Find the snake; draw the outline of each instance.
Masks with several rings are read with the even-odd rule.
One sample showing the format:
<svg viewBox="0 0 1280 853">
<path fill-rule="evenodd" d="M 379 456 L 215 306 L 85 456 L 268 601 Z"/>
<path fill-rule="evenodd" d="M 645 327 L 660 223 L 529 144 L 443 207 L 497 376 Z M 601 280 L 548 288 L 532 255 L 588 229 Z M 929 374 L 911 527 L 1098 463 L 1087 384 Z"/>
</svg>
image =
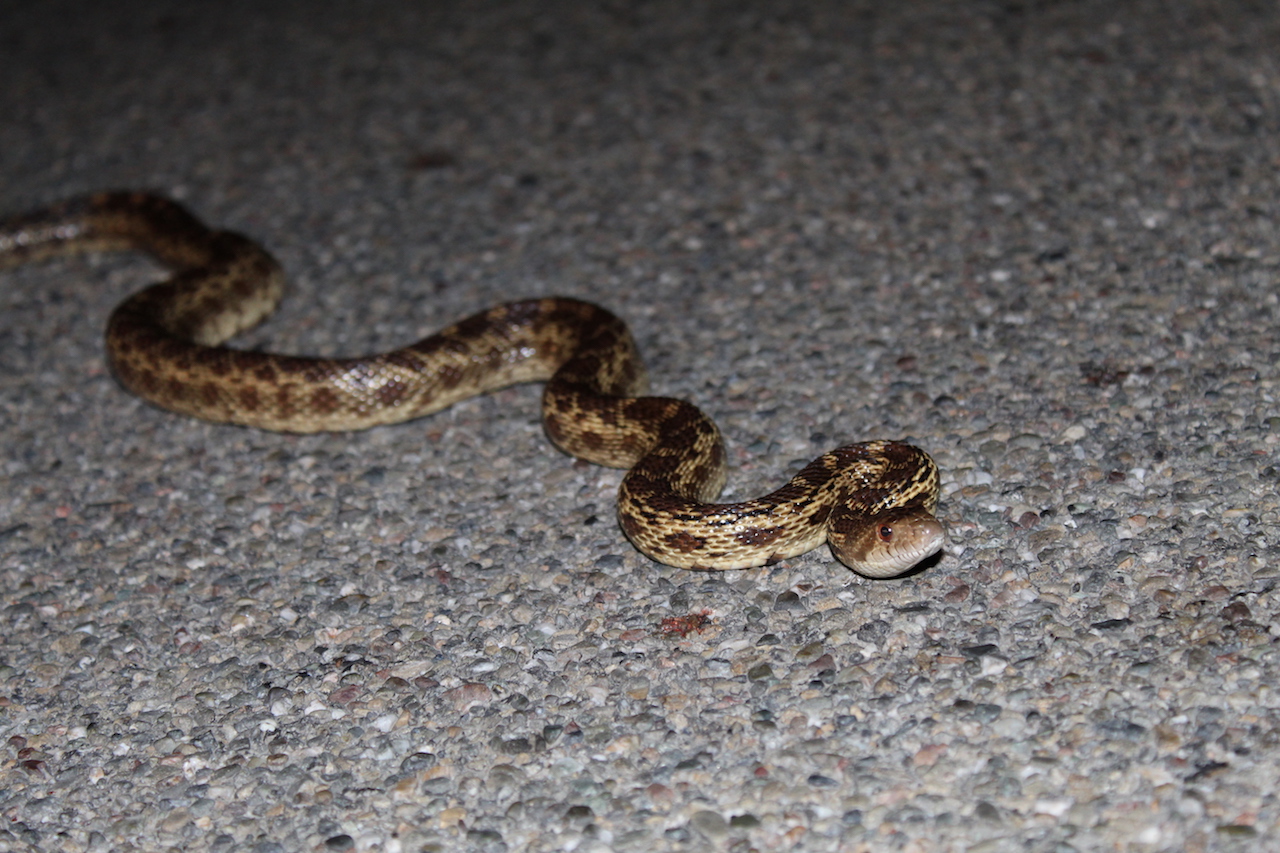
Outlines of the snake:
<svg viewBox="0 0 1280 853">
<path fill-rule="evenodd" d="M 601 306 L 569 297 L 535 298 L 495 305 L 401 349 L 355 358 L 307 357 L 231 348 L 225 342 L 269 316 L 284 294 L 285 273 L 265 248 L 239 233 L 209 227 L 176 201 L 147 191 L 110 191 L 79 196 L 0 220 L 0 268 L 78 252 L 131 250 L 148 254 L 168 270 L 168 276 L 125 298 L 110 314 L 105 331 L 105 358 L 121 386 L 157 407 L 202 420 L 289 433 L 359 430 L 421 418 L 469 398 L 519 383 L 543 382 L 542 423 L 550 442 L 573 457 L 626 471 L 617 490 L 617 518 L 622 531 L 639 551 L 660 563 L 683 569 L 724 570 L 770 565 L 828 544 L 835 557 L 853 571 L 875 579 L 900 576 L 942 551 L 947 537 L 935 514 L 939 496 L 939 468 L 924 450 L 902 441 L 874 440 L 845 445 L 816 458 L 775 491 L 746 501 L 715 503 L 727 480 L 727 456 L 721 432 L 711 418 L 687 400 L 648 395 L 648 375 L 628 325 Z"/>
</svg>

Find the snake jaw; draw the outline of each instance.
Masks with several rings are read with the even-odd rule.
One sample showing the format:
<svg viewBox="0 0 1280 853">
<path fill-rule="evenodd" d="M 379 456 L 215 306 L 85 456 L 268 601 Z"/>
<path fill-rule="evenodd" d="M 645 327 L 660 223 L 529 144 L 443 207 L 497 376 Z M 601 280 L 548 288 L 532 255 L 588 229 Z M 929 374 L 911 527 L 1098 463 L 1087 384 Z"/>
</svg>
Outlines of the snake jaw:
<svg viewBox="0 0 1280 853">
<path fill-rule="evenodd" d="M 874 521 L 858 528 L 849 528 L 837 522 L 828 528 L 828 540 L 836 557 L 849 568 L 865 576 L 882 579 L 899 576 L 940 551 L 946 540 L 945 529 L 935 517 L 919 506 L 886 510 L 877 516 Z"/>
</svg>

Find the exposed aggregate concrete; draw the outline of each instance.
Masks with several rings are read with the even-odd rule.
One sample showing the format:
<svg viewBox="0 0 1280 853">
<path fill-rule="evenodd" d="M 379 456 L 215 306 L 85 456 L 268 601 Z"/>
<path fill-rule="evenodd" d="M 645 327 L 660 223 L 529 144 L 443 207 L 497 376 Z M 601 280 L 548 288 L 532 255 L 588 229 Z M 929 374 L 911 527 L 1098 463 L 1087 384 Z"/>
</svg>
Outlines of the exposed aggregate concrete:
<svg viewBox="0 0 1280 853">
<path fill-rule="evenodd" d="M 0 17 L 0 210 L 15 211 L 88 189 L 147 186 L 181 198 L 209 221 L 253 235 L 282 259 L 292 284 L 285 306 L 243 346 L 347 355 L 401 344 L 494 301 L 555 292 L 598 300 L 632 322 L 659 393 L 688 397 L 714 415 L 730 442 L 732 496 L 766 491 L 823 450 L 866 437 L 907 438 L 930 450 L 945 473 L 941 512 L 953 542 L 936 567 L 903 581 L 863 581 L 819 551 L 766 569 L 701 575 L 656 565 L 632 550 L 612 519 L 618 476 L 551 450 L 537 420 L 538 388 L 512 388 L 415 423 L 354 434 L 290 437 L 197 423 L 154 410 L 122 393 L 103 367 L 100 330 L 113 303 L 158 271 L 142 258 L 91 256 L 0 273 L 0 850 L 622 850 L 1184 851 L 1268 849 L 1280 822 L 1274 782 L 1280 772 L 1280 463 L 1280 299 L 1280 8 L 1242 3 L 508 3 L 11 4 Z"/>
</svg>

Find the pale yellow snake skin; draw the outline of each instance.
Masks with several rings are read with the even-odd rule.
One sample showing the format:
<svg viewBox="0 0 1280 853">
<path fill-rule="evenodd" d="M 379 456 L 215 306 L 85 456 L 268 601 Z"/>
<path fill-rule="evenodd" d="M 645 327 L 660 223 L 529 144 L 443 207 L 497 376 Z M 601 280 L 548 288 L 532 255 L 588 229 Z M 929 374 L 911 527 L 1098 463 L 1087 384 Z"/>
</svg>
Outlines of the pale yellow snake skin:
<svg viewBox="0 0 1280 853">
<path fill-rule="evenodd" d="M 542 418 L 549 438 L 567 453 L 597 464 L 626 469 L 618 495 L 618 523 L 637 549 L 661 563 L 691 569 L 732 569 L 764 565 L 807 552 L 827 541 L 840 561 L 864 575 L 887 578 L 901 574 L 942 550 L 945 532 L 933 515 L 938 497 L 938 470 L 924 450 L 883 439 L 841 447 L 814 460 L 780 489 L 766 496 L 738 503 L 713 504 L 725 482 L 725 451 L 714 421 L 687 401 L 647 396 L 646 373 L 626 324 L 596 305 L 568 298 L 544 298 L 495 306 L 402 349 L 362 358 L 326 359 L 233 350 L 222 343 L 274 311 L 284 289 L 281 268 L 262 247 L 235 233 L 210 229 L 173 201 L 145 193 L 115 192 L 82 197 L 0 222 L 0 267 L 76 251 L 134 249 L 149 253 L 173 270 L 172 276 L 127 298 L 110 316 L 106 333 L 106 355 L 121 385 L 157 406 L 201 419 L 287 432 L 355 430 L 422 417 L 464 399 L 520 382 L 545 381 Z"/>
</svg>

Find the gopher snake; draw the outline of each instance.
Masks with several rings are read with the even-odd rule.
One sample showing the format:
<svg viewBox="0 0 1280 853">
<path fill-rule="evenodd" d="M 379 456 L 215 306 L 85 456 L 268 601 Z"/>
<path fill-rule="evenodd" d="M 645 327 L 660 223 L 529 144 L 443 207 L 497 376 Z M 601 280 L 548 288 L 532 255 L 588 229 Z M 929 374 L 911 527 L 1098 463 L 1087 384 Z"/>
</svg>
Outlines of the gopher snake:
<svg viewBox="0 0 1280 853">
<path fill-rule="evenodd" d="M 568 298 L 545 298 L 498 305 L 402 349 L 358 359 L 307 358 L 229 349 L 222 342 L 266 317 L 283 295 L 282 269 L 265 250 L 239 234 L 210 229 L 173 201 L 150 194 L 119 192 L 80 197 L 0 223 L 0 267 L 76 251 L 134 249 L 149 253 L 174 271 L 169 278 L 130 296 L 113 311 L 106 332 L 107 359 L 122 385 L 157 406 L 202 419 L 288 432 L 354 430 L 421 417 L 470 397 L 521 382 L 546 381 L 542 407 L 546 434 L 565 452 L 600 465 L 628 469 L 619 489 L 618 516 L 622 529 L 638 549 L 659 562 L 688 569 L 729 569 L 764 565 L 809 551 L 827 540 L 842 563 L 867 576 L 891 578 L 941 550 L 944 531 L 933 515 L 938 495 L 938 470 L 925 451 L 883 439 L 841 447 L 814 460 L 780 489 L 763 497 L 738 503 L 712 504 L 725 483 L 725 454 L 719 430 L 711 419 L 686 400 L 645 396 L 648 379 L 626 324 L 596 305 Z"/>
</svg>

